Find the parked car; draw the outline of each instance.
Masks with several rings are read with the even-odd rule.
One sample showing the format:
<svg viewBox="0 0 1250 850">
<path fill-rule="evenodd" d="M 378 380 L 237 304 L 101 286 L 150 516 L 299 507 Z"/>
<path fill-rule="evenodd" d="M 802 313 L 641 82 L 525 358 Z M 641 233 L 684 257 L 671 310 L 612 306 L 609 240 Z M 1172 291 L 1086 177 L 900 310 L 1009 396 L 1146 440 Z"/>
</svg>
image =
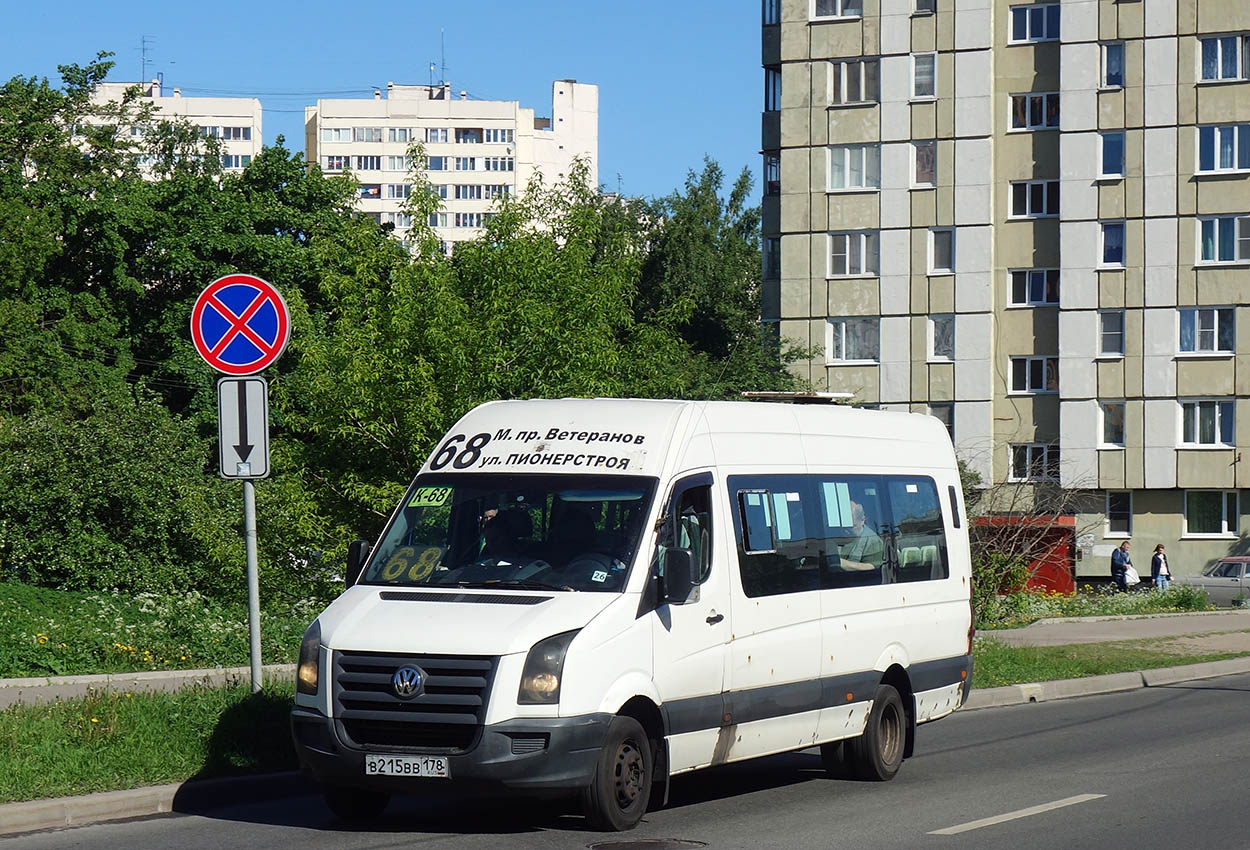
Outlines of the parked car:
<svg viewBox="0 0 1250 850">
<path fill-rule="evenodd" d="M 1250 556 L 1229 556 L 1221 559 L 1197 576 L 1182 576 L 1175 578 L 1174 583 L 1186 586 L 1198 587 L 1206 591 L 1212 604 L 1220 606 L 1236 606 L 1246 604 L 1242 601 L 1250 597 Z"/>
</svg>

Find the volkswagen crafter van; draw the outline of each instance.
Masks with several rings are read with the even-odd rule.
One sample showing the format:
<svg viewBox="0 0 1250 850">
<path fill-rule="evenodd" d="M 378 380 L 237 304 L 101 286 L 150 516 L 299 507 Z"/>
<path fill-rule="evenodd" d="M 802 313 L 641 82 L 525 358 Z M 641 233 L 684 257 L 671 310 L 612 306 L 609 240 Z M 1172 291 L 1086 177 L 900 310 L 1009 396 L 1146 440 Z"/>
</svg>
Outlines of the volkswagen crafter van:
<svg viewBox="0 0 1250 850">
<path fill-rule="evenodd" d="M 605 399 L 499 401 L 475 408 L 457 423 L 421 469 L 374 546 L 353 543 L 345 591 L 312 623 L 301 644 L 292 728 L 302 766 L 322 784 L 331 810 L 355 821 L 379 815 L 392 793 L 484 783 L 512 791 L 577 793 L 592 826 L 631 829 L 672 776 L 710 766 L 818 746 L 827 767 L 871 780 L 891 780 L 913 748 L 916 726 L 950 714 L 966 699 L 972 665 L 969 548 L 956 462 L 945 427 L 934 417 L 826 405 Z"/>
</svg>

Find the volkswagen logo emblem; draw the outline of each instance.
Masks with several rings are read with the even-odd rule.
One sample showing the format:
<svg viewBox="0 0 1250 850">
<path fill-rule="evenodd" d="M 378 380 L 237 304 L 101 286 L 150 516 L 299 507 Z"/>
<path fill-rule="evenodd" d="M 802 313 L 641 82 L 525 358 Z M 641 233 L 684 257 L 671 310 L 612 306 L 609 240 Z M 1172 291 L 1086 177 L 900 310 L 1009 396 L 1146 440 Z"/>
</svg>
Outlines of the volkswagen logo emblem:
<svg viewBox="0 0 1250 850">
<path fill-rule="evenodd" d="M 406 665 L 396 670 L 392 678 L 393 690 L 398 697 L 405 699 L 410 699 L 422 694 L 424 689 L 424 673 L 418 668 L 411 665 Z"/>
</svg>

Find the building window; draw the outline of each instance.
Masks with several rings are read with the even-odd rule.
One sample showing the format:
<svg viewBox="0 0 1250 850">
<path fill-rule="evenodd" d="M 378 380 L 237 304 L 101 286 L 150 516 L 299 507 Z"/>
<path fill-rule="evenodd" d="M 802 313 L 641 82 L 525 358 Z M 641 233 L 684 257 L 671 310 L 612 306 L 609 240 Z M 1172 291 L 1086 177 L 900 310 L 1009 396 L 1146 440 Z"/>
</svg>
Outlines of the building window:
<svg viewBox="0 0 1250 850">
<path fill-rule="evenodd" d="M 779 6 L 780 8 L 780 0 L 763 0 L 762 5 L 762 23 L 765 25 L 772 25 L 780 23 Z"/>
<path fill-rule="evenodd" d="M 511 188 L 508 184 L 497 184 L 495 185 L 486 185 L 484 188 L 484 197 L 488 200 L 493 200 L 497 198 L 504 198 L 510 196 Z"/>
<path fill-rule="evenodd" d="M 1132 534 L 1132 491 L 1106 491 L 1106 518 L 1107 522 L 1105 536 L 1126 537 Z"/>
<path fill-rule="evenodd" d="M 937 154 L 937 140 L 913 141 L 913 186 L 917 188 L 931 188 L 936 186 Z"/>
<path fill-rule="evenodd" d="M 1182 427 L 1181 445 L 1186 446 L 1235 446 L 1234 418 L 1234 401 L 1210 399 L 1208 400 L 1180 400 Z"/>
<path fill-rule="evenodd" d="M 826 343 L 827 359 L 830 364 L 852 362 L 875 363 L 879 360 L 879 320 L 875 318 L 830 318 L 827 324 Z"/>
<path fill-rule="evenodd" d="M 851 145 L 849 146 L 836 146 L 829 148 L 829 187 L 830 191 L 854 189 L 876 189 L 880 187 L 880 145 Z"/>
<path fill-rule="evenodd" d="M 1230 308 L 1187 308 L 1179 310 L 1179 351 L 1183 353 L 1233 353 L 1235 341 L 1234 309 Z"/>
<path fill-rule="evenodd" d="M 353 141 L 360 142 L 379 143 L 383 141 L 383 128 L 379 127 L 357 127 L 353 129 Z"/>
<path fill-rule="evenodd" d="M 448 132 L 447 128 L 426 128 L 426 142 L 433 143 L 446 143 L 448 140 Z"/>
<path fill-rule="evenodd" d="M 415 140 L 415 136 L 412 130 L 408 128 L 388 128 L 387 133 L 387 138 L 388 142 L 397 143 L 409 143 Z"/>
<path fill-rule="evenodd" d="M 1121 131 L 1105 132 L 1100 134 L 1101 146 L 1100 171 L 1100 177 L 1109 178 L 1120 178 L 1124 176 L 1125 149 L 1125 133 Z"/>
<path fill-rule="evenodd" d="M 1126 406 L 1124 402 L 1105 402 L 1100 405 L 1102 425 L 1101 444 L 1104 446 L 1123 447 L 1125 443 L 1125 410 Z"/>
<path fill-rule="evenodd" d="M 914 9 L 914 14 L 934 14 L 937 10 L 937 0 L 915 0 Z"/>
<path fill-rule="evenodd" d="M 779 154 L 764 154 L 764 195 L 769 196 L 775 196 L 780 194 L 781 185 L 780 162 Z"/>
<path fill-rule="evenodd" d="M 919 99 L 936 98 L 936 53 L 912 54 L 912 98 Z"/>
<path fill-rule="evenodd" d="M 459 200 L 481 200 L 483 195 L 482 189 L 482 185 L 456 185 L 454 188 L 454 199 Z"/>
<path fill-rule="evenodd" d="M 1059 479 L 1060 450 L 1057 445 L 1034 443 L 1028 444 L 1013 444 L 1009 445 L 1011 462 L 1009 476 L 1010 481 L 1042 481 Z"/>
<path fill-rule="evenodd" d="M 1200 238 L 1200 262 L 1205 264 L 1228 263 L 1237 263 L 1250 261 L 1250 215 L 1200 218 L 1199 222 Z"/>
<path fill-rule="evenodd" d="M 240 169 L 246 167 L 251 162 L 251 155 L 229 154 L 222 154 L 223 169 Z"/>
<path fill-rule="evenodd" d="M 1029 93 L 1010 95 L 1011 110 L 1010 119 L 1010 129 L 1028 131 L 1058 128 L 1060 124 L 1060 97 L 1058 93 Z"/>
<path fill-rule="evenodd" d="M 1060 184 L 1058 180 L 1048 181 L 1020 181 L 1011 183 L 1011 210 L 1008 218 L 1034 218 L 1053 217 L 1059 215 L 1059 200 Z"/>
<path fill-rule="evenodd" d="M 411 195 L 411 185 L 406 183 L 399 184 L 387 184 L 386 195 L 387 199 L 408 199 Z M 441 197 L 446 197 L 445 187 L 434 187 L 436 189 L 441 188 L 444 190 Z"/>
<path fill-rule="evenodd" d="M 946 403 L 944 404 L 930 404 L 928 407 L 929 415 L 939 419 L 945 426 L 953 443 L 955 436 L 954 403 Z"/>
<path fill-rule="evenodd" d="M 763 241 L 763 277 L 771 280 L 780 279 L 780 237 L 765 237 Z"/>
<path fill-rule="evenodd" d="M 484 170 L 489 171 L 503 171 L 510 172 L 514 171 L 515 165 L 513 157 L 484 157 L 483 162 Z"/>
<path fill-rule="evenodd" d="M 837 105 L 868 103 L 876 103 L 879 99 L 879 59 L 836 62 L 830 64 L 831 103 Z"/>
<path fill-rule="evenodd" d="M 1192 490 L 1185 493 L 1185 524 L 1184 535 L 1189 536 L 1236 536 L 1239 532 L 1239 500 L 1237 491 L 1203 490 Z"/>
<path fill-rule="evenodd" d="M 363 199 L 380 199 L 382 196 L 382 188 L 380 184 L 360 184 L 357 189 L 357 197 Z"/>
<path fill-rule="evenodd" d="M 382 160 L 382 156 L 356 156 L 354 159 L 354 169 L 360 171 L 381 170 Z"/>
<path fill-rule="evenodd" d="M 1250 69 L 1250 35 L 1228 35 L 1216 37 L 1200 39 L 1201 81 L 1236 80 L 1246 79 Z"/>
<path fill-rule="evenodd" d="M 385 212 L 383 215 L 383 222 L 391 224 L 398 229 L 403 229 L 411 227 L 412 223 L 412 218 L 410 214 L 402 212 Z"/>
<path fill-rule="evenodd" d="M 341 171 L 350 168 L 350 156 L 342 155 L 329 155 L 322 157 L 322 168 L 326 171 Z"/>
<path fill-rule="evenodd" d="M 860 18 L 863 14 L 863 0 L 813 0 L 812 13 L 813 19 L 842 17 L 851 18 Z"/>
<path fill-rule="evenodd" d="M 471 171 L 476 170 L 477 157 L 454 157 L 454 170 L 461 171 Z"/>
<path fill-rule="evenodd" d="M 1101 222 L 1101 266 L 1106 267 L 1125 267 L 1125 222 Z"/>
<path fill-rule="evenodd" d="M 429 215 L 428 222 L 430 227 L 448 227 L 448 214 L 444 212 L 436 212 Z"/>
<path fill-rule="evenodd" d="M 954 274 L 955 237 L 955 232 L 953 228 L 935 228 L 930 230 L 929 249 L 929 274 L 933 275 Z"/>
<path fill-rule="evenodd" d="M 348 142 L 352 141 L 352 128 L 334 128 L 324 127 L 321 132 L 321 142 Z"/>
<path fill-rule="evenodd" d="M 511 144 L 514 140 L 514 131 L 511 129 L 500 129 L 484 129 L 484 140 L 486 143 L 499 144 Z"/>
<path fill-rule="evenodd" d="M 776 111 L 780 110 L 781 86 L 781 69 L 774 67 L 766 67 L 764 71 L 764 112 Z"/>
<path fill-rule="evenodd" d="M 454 213 L 453 222 L 453 227 L 474 228 L 478 228 L 482 227 L 484 218 L 480 211 L 475 213 Z"/>
<path fill-rule="evenodd" d="M 955 354 L 955 316 L 951 314 L 930 315 L 929 322 L 929 359 L 935 361 L 953 361 Z"/>
<path fill-rule="evenodd" d="M 390 171 L 395 171 L 406 172 L 410 170 L 412 162 L 410 157 L 406 156 L 387 156 L 385 170 Z M 446 169 L 445 157 L 428 157 L 428 169 L 432 171 Z"/>
<path fill-rule="evenodd" d="M 1101 45 L 1102 68 L 1101 75 L 1101 83 L 1104 88 L 1124 88 L 1124 64 L 1125 50 L 1123 42 L 1109 42 Z"/>
<path fill-rule="evenodd" d="M 852 276 L 876 276 L 878 272 L 879 235 L 877 231 L 855 231 L 857 232 L 830 233 L 831 250 L 829 276 L 839 277 Z"/>
<path fill-rule="evenodd" d="M 1099 354 L 1103 356 L 1120 356 L 1124 354 L 1124 311 L 1104 311 L 1099 314 L 1100 329 Z"/>
<path fill-rule="evenodd" d="M 1011 22 L 1011 32 L 1009 43 L 1016 44 L 1058 40 L 1060 36 L 1060 4 L 1036 4 L 1024 6 L 1014 6 L 1010 8 Z"/>
<path fill-rule="evenodd" d="M 458 144 L 472 143 L 473 144 L 480 144 L 482 140 L 481 128 L 455 128 L 454 133 L 454 142 Z"/>
<path fill-rule="evenodd" d="M 1250 170 L 1250 124 L 1236 124 L 1238 125 L 1198 126 L 1198 173 L 1232 172 Z"/>
<path fill-rule="evenodd" d="M 1055 356 L 1021 356 L 1010 358 L 1011 374 L 1010 392 L 1017 394 L 1043 394 L 1059 392 L 1059 358 Z"/>
<path fill-rule="evenodd" d="M 1059 304 L 1059 283 L 1060 277 L 1058 269 L 1029 269 L 1027 270 L 1010 270 L 1009 275 L 1009 284 L 1010 288 L 1009 301 L 1012 306 L 1032 306 Z"/>
</svg>

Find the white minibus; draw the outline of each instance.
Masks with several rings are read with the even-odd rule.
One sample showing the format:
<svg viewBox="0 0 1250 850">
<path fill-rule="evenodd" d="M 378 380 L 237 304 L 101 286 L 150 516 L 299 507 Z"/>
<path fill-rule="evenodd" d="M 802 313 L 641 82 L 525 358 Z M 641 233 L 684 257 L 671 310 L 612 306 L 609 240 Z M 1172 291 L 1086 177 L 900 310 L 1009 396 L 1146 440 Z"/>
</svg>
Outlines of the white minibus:
<svg viewBox="0 0 1250 850">
<path fill-rule="evenodd" d="M 576 793 L 592 826 L 619 831 L 635 826 L 652 800 L 666 800 L 670 777 L 700 768 L 818 746 L 827 768 L 869 780 L 890 780 L 913 748 L 916 726 L 952 713 L 967 698 L 972 666 L 969 545 L 958 472 L 948 432 L 935 417 L 834 405 L 610 399 L 496 401 L 477 407 L 460 419 L 424 464 L 374 546 L 352 544 L 345 591 L 312 623 L 301 644 L 291 728 L 303 768 L 321 783 L 330 809 L 345 820 L 368 820 L 380 814 L 393 793 L 482 784 L 514 791 Z"/>
</svg>

